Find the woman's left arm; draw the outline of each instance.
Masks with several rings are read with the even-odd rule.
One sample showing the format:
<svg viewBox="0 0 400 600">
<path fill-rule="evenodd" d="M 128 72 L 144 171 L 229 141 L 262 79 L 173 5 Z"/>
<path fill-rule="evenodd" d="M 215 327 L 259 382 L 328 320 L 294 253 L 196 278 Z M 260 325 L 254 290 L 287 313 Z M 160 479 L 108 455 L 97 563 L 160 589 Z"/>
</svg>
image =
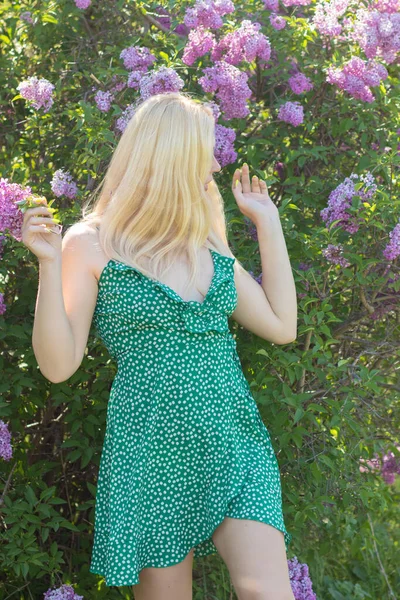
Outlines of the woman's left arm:
<svg viewBox="0 0 400 600">
<path fill-rule="evenodd" d="M 297 335 L 297 301 L 295 284 L 277 207 L 270 199 L 265 182 L 254 176 L 250 185 L 248 165 L 244 164 L 241 172 L 237 169 L 233 175 L 232 190 L 241 212 L 251 219 L 256 226 L 262 267 L 262 285 L 258 284 L 248 272 L 239 265 L 235 273 L 235 284 L 238 296 L 238 304 L 232 316 L 239 324 L 266 340 L 279 344 L 285 344 L 294 341 Z"/>
</svg>

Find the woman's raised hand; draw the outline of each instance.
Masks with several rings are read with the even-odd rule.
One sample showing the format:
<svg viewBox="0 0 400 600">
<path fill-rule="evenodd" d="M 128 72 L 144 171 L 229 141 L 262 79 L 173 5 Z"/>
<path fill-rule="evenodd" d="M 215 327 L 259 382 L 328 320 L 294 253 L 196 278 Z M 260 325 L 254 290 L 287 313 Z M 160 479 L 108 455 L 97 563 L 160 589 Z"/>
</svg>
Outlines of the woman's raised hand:
<svg viewBox="0 0 400 600">
<path fill-rule="evenodd" d="M 62 245 L 62 234 L 61 236 L 62 226 L 53 217 L 52 210 L 47 205 L 46 199 L 43 197 L 41 204 L 32 208 L 27 208 L 24 212 L 24 217 L 22 227 L 22 242 L 36 255 L 40 262 L 47 261 L 52 261 L 61 257 Z"/>
<path fill-rule="evenodd" d="M 279 214 L 277 206 L 270 199 L 267 186 L 265 182 L 254 175 L 250 183 L 249 168 L 245 162 L 241 169 L 236 169 L 233 176 L 232 185 L 232 191 L 237 203 L 239 210 L 256 224 L 259 219 L 271 215 L 275 216 Z"/>
</svg>

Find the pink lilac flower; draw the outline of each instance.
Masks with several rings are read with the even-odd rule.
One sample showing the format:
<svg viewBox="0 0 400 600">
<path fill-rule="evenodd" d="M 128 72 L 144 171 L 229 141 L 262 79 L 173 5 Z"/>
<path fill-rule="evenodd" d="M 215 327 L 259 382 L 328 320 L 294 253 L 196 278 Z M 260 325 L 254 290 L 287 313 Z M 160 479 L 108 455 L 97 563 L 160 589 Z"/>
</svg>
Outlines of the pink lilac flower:
<svg viewBox="0 0 400 600">
<path fill-rule="evenodd" d="M 297 126 L 302 123 L 304 119 L 303 107 L 298 101 L 292 102 L 288 101 L 280 106 L 277 117 L 279 121 L 280 120 L 288 123 L 294 126 Z"/>
<path fill-rule="evenodd" d="M 236 138 L 236 133 L 233 129 L 225 127 L 219 124 L 215 124 L 215 146 L 214 153 L 217 160 L 222 167 L 235 162 L 237 158 L 237 153 L 234 149 L 234 142 Z"/>
<path fill-rule="evenodd" d="M 4 301 L 4 297 L 3 293 L 0 293 L 0 315 L 4 314 L 6 310 L 6 305 Z"/>
<path fill-rule="evenodd" d="M 322 252 L 323 256 L 327 259 L 327 261 L 333 264 L 343 266 L 341 267 L 346 267 L 350 265 L 349 261 L 342 256 L 343 252 L 343 248 L 342 244 L 335 245 L 331 244 L 328 244 L 327 248 L 323 249 Z"/>
<path fill-rule="evenodd" d="M 272 13 L 269 17 L 270 23 L 275 30 L 281 30 L 286 27 L 286 22 L 285 18 L 274 13 Z"/>
<path fill-rule="evenodd" d="M 187 27 L 194 28 L 203 25 L 204 27 L 214 29 L 222 27 L 223 21 L 221 17 L 226 14 L 234 12 L 235 6 L 231 0 L 196 0 L 194 7 L 187 8 L 184 18 L 184 22 Z"/>
<path fill-rule="evenodd" d="M 314 15 L 312 21 L 317 31 L 321 34 L 331 37 L 339 36 L 342 30 L 342 24 L 339 23 L 338 18 L 344 14 L 347 9 L 350 0 L 332 0 L 328 2 L 324 0 L 320 0 L 316 5 Z"/>
<path fill-rule="evenodd" d="M 383 65 L 371 60 L 367 62 L 358 57 L 353 56 L 342 68 L 335 68 L 332 64 L 327 70 L 327 76 L 326 80 L 352 95 L 355 98 L 370 103 L 375 99 L 369 87 L 379 85 L 381 80 L 385 79 L 389 75 L 386 69 Z"/>
<path fill-rule="evenodd" d="M 76 196 L 78 189 L 76 183 L 72 179 L 72 175 L 68 172 L 66 172 L 62 169 L 58 169 L 54 174 L 51 183 L 51 188 L 54 195 L 58 197 L 64 195 L 68 198 L 72 199 Z"/>
<path fill-rule="evenodd" d="M 288 82 L 291 89 L 293 93 L 298 94 L 309 91 L 313 88 L 313 84 L 312 84 L 310 79 L 302 73 L 299 72 L 289 78 Z"/>
<path fill-rule="evenodd" d="M 330 193 L 327 207 L 320 212 L 320 215 L 327 227 L 335 221 L 338 221 L 334 227 L 341 227 L 346 231 L 350 233 L 355 233 L 359 230 L 359 225 L 363 222 L 362 218 L 354 216 L 346 211 L 351 207 L 353 197 L 357 195 L 363 200 L 371 199 L 377 188 L 371 173 L 367 171 L 367 174 L 363 174 L 359 177 L 358 174 L 353 173 L 340 184 Z M 356 190 L 354 180 L 359 179 L 365 187 L 365 189 Z"/>
<path fill-rule="evenodd" d="M 394 13 L 400 11 L 400 0 L 376 0 L 376 3 L 370 5 L 370 8 L 375 9 L 381 12 L 392 13 Z"/>
<path fill-rule="evenodd" d="M 383 255 L 387 260 L 392 261 L 396 259 L 400 254 L 400 221 L 389 234 L 390 241 L 387 245 L 383 251 Z"/>
<path fill-rule="evenodd" d="M 75 0 L 76 7 L 80 9 L 87 9 L 90 5 L 91 4 L 91 0 Z"/>
<path fill-rule="evenodd" d="M 213 49 L 215 42 L 215 38 L 211 31 L 207 31 L 201 24 L 197 29 L 193 29 L 189 32 L 188 41 L 184 49 L 182 59 L 185 64 L 192 65 L 197 59 Z"/>
<path fill-rule="evenodd" d="M 264 6 L 266 10 L 269 10 L 274 12 L 275 14 L 278 10 L 279 6 L 279 0 L 263 0 Z"/>
<path fill-rule="evenodd" d="M 126 128 L 128 124 L 128 123 L 136 111 L 137 107 L 135 102 L 132 104 L 128 105 L 124 110 L 120 117 L 116 120 L 115 128 L 120 132 L 123 133 Z"/>
<path fill-rule="evenodd" d="M 226 120 L 246 117 L 250 112 L 246 102 L 252 93 L 247 83 L 248 75 L 232 65 L 223 61 L 218 61 L 211 67 L 207 67 L 203 70 L 204 74 L 198 81 L 205 92 L 215 93 L 220 102 L 220 106 Z"/>
<path fill-rule="evenodd" d="M 100 111 L 104 112 L 108 112 L 110 109 L 112 101 L 114 97 L 112 93 L 109 91 L 104 91 L 98 90 L 94 98 L 97 106 Z"/>
<path fill-rule="evenodd" d="M 299 563 L 297 556 L 287 561 L 289 571 L 290 583 L 295 600 L 317 600 L 317 597 L 312 589 L 312 582 L 310 577 L 308 564 L 303 563 Z"/>
<path fill-rule="evenodd" d="M 83 600 L 83 596 L 76 594 L 72 586 L 66 584 L 62 584 L 59 588 L 48 589 L 44 595 L 43 600 Z"/>
<path fill-rule="evenodd" d="M 282 4 L 286 7 L 301 5 L 310 5 L 312 0 L 282 0 Z"/>
<path fill-rule="evenodd" d="M 45 113 L 49 111 L 53 103 L 52 93 L 55 88 L 56 87 L 45 78 L 38 78 L 35 76 L 31 76 L 26 80 L 22 81 L 17 88 L 23 98 L 30 101 L 35 109 L 43 108 L 43 112 Z"/>
<path fill-rule="evenodd" d="M 150 51 L 147 47 L 131 46 L 121 51 L 120 56 L 124 63 L 125 68 L 129 70 L 133 70 L 142 72 L 146 72 L 156 59 L 156 58 Z"/>
<path fill-rule="evenodd" d="M 7 461 L 12 458 L 11 435 L 8 429 L 7 424 L 0 420 L 0 457 Z M 3 299 L 1 297 L 1 305 L 4 306 Z M 2 308 L 3 312 L 0 313 L 3 314 L 5 309 Z"/>
<path fill-rule="evenodd" d="M 8 179 L 0 178 L 0 231 L 5 232 L 7 229 L 11 235 L 18 241 L 22 241 L 22 226 L 24 215 L 16 203 L 23 200 L 33 192 L 29 186 L 25 187 L 25 188 L 18 184 L 9 182 Z"/>
<path fill-rule="evenodd" d="M 265 61 L 270 60 L 271 48 L 269 40 L 264 34 L 260 32 L 261 24 L 256 22 L 253 23 L 249 20 L 244 20 L 239 27 L 222 38 L 214 48 L 211 54 L 212 61 L 223 60 L 232 65 L 236 65 L 243 61 L 253 62 L 257 57 Z"/>
<path fill-rule="evenodd" d="M 356 11 L 356 17 L 351 35 L 352 39 L 357 42 L 365 53 L 366 57 L 370 59 L 377 57 L 381 57 L 383 61 L 389 64 L 395 61 L 397 53 L 400 51 L 400 12 L 392 13 L 383 13 L 376 10 L 369 10 L 362 8 Z"/>
<path fill-rule="evenodd" d="M 159 93 L 176 92 L 180 91 L 184 87 L 184 82 L 173 68 L 169 68 L 165 66 L 161 66 L 158 70 L 154 70 L 143 76 L 140 81 L 140 88 L 141 98 L 144 100 L 151 96 Z"/>
<path fill-rule="evenodd" d="M 32 24 L 33 22 L 31 11 L 24 11 L 20 13 L 19 17 L 20 19 L 25 21 L 28 23 Z"/>
</svg>

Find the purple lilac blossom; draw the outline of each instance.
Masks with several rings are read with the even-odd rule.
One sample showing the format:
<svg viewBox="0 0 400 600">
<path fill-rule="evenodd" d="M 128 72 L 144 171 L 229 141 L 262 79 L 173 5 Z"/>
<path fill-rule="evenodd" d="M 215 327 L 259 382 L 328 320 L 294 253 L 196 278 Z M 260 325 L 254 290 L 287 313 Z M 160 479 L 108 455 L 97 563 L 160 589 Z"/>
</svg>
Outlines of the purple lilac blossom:
<svg viewBox="0 0 400 600">
<path fill-rule="evenodd" d="M 223 60 L 232 65 L 236 65 L 243 61 L 252 62 L 258 57 L 262 60 L 267 61 L 270 59 L 271 51 L 270 43 L 267 37 L 259 31 L 261 28 L 261 24 L 256 22 L 253 23 L 249 20 L 245 20 L 241 23 L 240 27 L 224 36 L 213 49 L 211 56 L 213 61 Z"/>
<path fill-rule="evenodd" d="M 76 183 L 72 180 L 72 176 L 67 170 L 67 172 L 62 169 L 58 169 L 58 170 L 54 172 L 53 177 L 51 183 L 51 189 L 54 195 L 58 197 L 64 195 L 68 198 L 72 199 L 75 198 L 78 190 Z"/>
<path fill-rule="evenodd" d="M 6 310 L 6 305 L 4 301 L 4 297 L 3 293 L 0 293 L 0 315 L 4 314 Z"/>
<path fill-rule="evenodd" d="M 31 11 L 24 11 L 20 13 L 19 17 L 22 21 L 23 20 L 28 23 L 33 24 L 33 20 L 32 16 Z"/>
<path fill-rule="evenodd" d="M 282 0 L 282 4 L 286 7 L 301 5 L 303 5 L 302 6 L 311 4 L 312 0 Z"/>
<path fill-rule="evenodd" d="M 135 103 L 128 105 L 124 110 L 120 117 L 116 120 L 115 127 L 119 132 L 123 133 L 128 123 L 136 111 L 136 107 L 137 108 Z"/>
<path fill-rule="evenodd" d="M 43 108 L 44 113 L 48 112 L 53 104 L 52 93 L 55 87 L 54 85 L 44 78 L 38 78 L 35 76 L 31 76 L 26 80 L 22 81 L 17 88 L 23 98 L 30 101 L 35 109 Z"/>
<path fill-rule="evenodd" d="M 375 99 L 369 87 L 379 85 L 381 80 L 385 79 L 389 75 L 386 69 L 383 65 L 371 60 L 367 62 L 358 57 L 354 56 L 341 68 L 335 68 L 332 64 L 327 70 L 327 81 L 352 95 L 355 98 L 370 103 Z"/>
<path fill-rule="evenodd" d="M 174 69 L 163 66 L 162 65 L 158 70 L 154 70 L 144 75 L 140 81 L 140 88 L 141 98 L 144 100 L 151 96 L 159 93 L 176 92 L 180 91 L 184 87 L 184 82 Z"/>
<path fill-rule="evenodd" d="M 282 182 L 283 178 L 284 180 L 284 165 L 283 163 L 278 161 L 279 162 L 276 162 L 274 167 L 277 172 L 278 176 Z"/>
<path fill-rule="evenodd" d="M 169 12 L 166 8 L 161 5 L 157 5 L 154 10 L 158 14 L 153 17 L 164 27 L 168 29 L 170 29 L 171 25 L 171 17 Z"/>
<path fill-rule="evenodd" d="M 205 29 L 204 26 L 201 25 L 195 29 L 193 29 L 189 32 L 188 41 L 184 49 L 182 59 L 185 64 L 191 65 L 199 58 L 203 56 L 213 48 L 215 44 L 215 39 L 213 33 Z"/>
<path fill-rule="evenodd" d="M 141 88 L 140 87 L 140 82 L 142 78 L 144 75 L 144 73 L 140 71 L 132 71 L 129 75 L 127 81 L 127 87 L 137 89 Z"/>
<path fill-rule="evenodd" d="M 302 123 L 304 119 L 303 107 L 298 101 L 292 102 L 288 101 L 280 106 L 277 117 L 279 121 L 280 120 L 288 123 L 294 126 L 297 126 Z"/>
<path fill-rule="evenodd" d="M 298 94 L 309 91 L 313 89 L 313 85 L 311 81 L 307 76 L 299 72 L 289 78 L 288 82 L 291 89 L 293 93 Z"/>
<path fill-rule="evenodd" d="M 394 62 L 397 54 L 400 50 L 400 13 L 383 13 L 376 10 L 368 10 L 363 7 L 357 10 L 353 29 L 351 33 L 351 38 L 359 44 L 368 59 L 377 57 L 381 57 L 384 62 L 390 64 Z"/>
<path fill-rule="evenodd" d="M 80 9 L 86 9 L 90 6 L 91 2 L 91 0 L 75 0 L 76 7 Z"/>
<path fill-rule="evenodd" d="M 146 72 L 156 59 L 156 58 L 150 51 L 147 47 L 142 47 L 133 45 L 121 51 L 120 56 L 124 63 L 125 68 L 128 70 L 133 70 L 142 72 Z"/>
<path fill-rule="evenodd" d="M 222 27 L 223 21 L 221 17 L 226 14 L 234 12 L 235 6 L 231 0 L 196 0 L 194 7 L 187 8 L 184 18 L 185 25 L 190 28 L 194 28 L 202 25 L 207 28 L 216 29 Z"/>
<path fill-rule="evenodd" d="M 190 30 L 191 29 L 184 24 L 185 23 L 181 23 L 177 25 L 173 31 L 177 34 L 183 36 L 188 36 Z"/>
<path fill-rule="evenodd" d="M 217 160 L 222 167 L 235 162 L 237 158 L 237 154 L 234 148 L 234 142 L 236 138 L 236 133 L 233 129 L 217 124 L 215 126 L 215 146 L 214 153 Z"/>
<path fill-rule="evenodd" d="M 387 260 L 392 261 L 396 259 L 400 254 L 400 221 L 389 234 L 390 241 L 387 245 L 383 251 L 383 255 Z"/>
<path fill-rule="evenodd" d="M 280 30 L 284 29 L 286 25 L 286 21 L 285 18 L 274 13 L 271 13 L 269 17 L 270 23 L 272 27 L 276 30 Z"/>
<path fill-rule="evenodd" d="M 72 586 L 67 584 L 63 584 L 58 588 L 48 589 L 44 595 L 43 600 L 83 600 L 83 596 L 76 594 Z"/>
<path fill-rule="evenodd" d="M 362 189 L 356 190 L 353 179 L 359 179 L 358 174 L 353 173 L 334 189 L 330 193 L 327 207 L 320 212 L 320 215 L 327 227 L 335 221 L 339 221 L 334 227 L 341 227 L 346 231 L 350 233 L 354 233 L 358 231 L 360 223 L 362 223 L 364 219 L 355 217 L 346 211 L 351 207 L 353 196 L 357 195 L 363 200 L 367 200 L 371 198 L 376 191 L 377 187 L 371 173 L 361 174 L 360 179 L 367 189 Z"/>
<path fill-rule="evenodd" d="M 2 257 L 4 249 L 4 247 L 6 244 L 6 239 L 7 239 L 5 235 L 1 234 L 0 235 L 0 258 Z"/>
<path fill-rule="evenodd" d="M 385 482 L 390 485 L 395 483 L 395 474 L 400 475 L 400 457 L 396 457 L 392 451 L 390 451 L 383 456 L 381 470 L 381 474 Z M 396 448 L 400 451 L 400 445 Z"/>
<path fill-rule="evenodd" d="M 110 110 L 112 101 L 114 96 L 113 95 L 110 91 L 104 91 L 98 90 L 94 98 L 98 109 L 103 112 L 107 112 Z"/>
<path fill-rule="evenodd" d="M 213 101 L 206 101 L 208 102 L 204 102 L 204 105 L 211 109 L 213 113 L 215 121 L 217 121 L 220 115 L 221 115 L 221 111 L 217 103 Z"/>
<path fill-rule="evenodd" d="M 29 186 L 23 188 L 20 184 L 8 182 L 8 179 L 0 178 L 0 231 L 5 232 L 7 229 L 13 237 L 18 241 L 22 241 L 22 225 L 24 216 L 22 212 L 19 208 L 16 202 L 23 200 L 33 192 Z"/>
<path fill-rule="evenodd" d="M 312 582 L 310 577 L 308 564 L 303 563 L 299 563 L 297 556 L 287 561 L 288 563 L 290 582 L 292 590 L 295 600 L 318 600 L 312 589 Z"/>
<path fill-rule="evenodd" d="M 218 61 L 211 67 L 207 67 L 203 69 L 204 75 L 198 81 L 205 92 L 215 93 L 220 102 L 220 107 L 224 115 L 224 119 L 241 118 L 246 117 L 250 112 L 246 100 L 250 97 L 252 93 L 247 83 L 248 75 L 232 65 L 223 61 Z"/>
<path fill-rule="evenodd" d="M 7 461 L 12 458 L 11 435 L 8 428 L 7 424 L 0 419 L 0 457 Z M 1 297 L 1 307 L 5 306 L 3 301 L 3 297 Z M 5 309 L 2 308 L 3 312 L 0 313 L 3 314 Z"/>
<path fill-rule="evenodd" d="M 317 31 L 321 34 L 331 37 L 339 36 L 342 30 L 342 24 L 339 23 L 338 18 L 344 14 L 347 9 L 350 0 L 332 0 L 328 2 L 321 0 L 315 5 L 315 12 L 312 21 Z"/>
<path fill-rule="evenodd" d="M 264 6 L 266 10 L 269 10 L 275 13 L 278 11 L 279 7 L 279 0 L 263 0 Z"/>
<path fill-rule="evenodd" d="M 323 255 L 330 263 L 344 267 L 350 266 L 349 261 L 342 256 L 343 252 L 343 248 L 342 244 L 335 245 L 331 244 L 328 244 L 327 248 L 323 249 L 322 252 Z"/>
</svg>

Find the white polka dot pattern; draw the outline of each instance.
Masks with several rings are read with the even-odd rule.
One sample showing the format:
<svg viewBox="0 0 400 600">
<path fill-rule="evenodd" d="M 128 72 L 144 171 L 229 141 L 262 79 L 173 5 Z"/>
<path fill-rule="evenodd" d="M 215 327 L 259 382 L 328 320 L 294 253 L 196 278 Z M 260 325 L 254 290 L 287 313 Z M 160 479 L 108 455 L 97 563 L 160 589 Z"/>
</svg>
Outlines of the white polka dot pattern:
<svg viewBox="0 0 400 600">
<path fill-rule="evenodd" d="M 138 584 L 140 570 L 146 567 L 165 567 L 181 562 L 193 547 L 195 558 L 218 552 L 210 536 L 226 516 L 263 521 L 283 531 L 286 550 L 293 536 L 286 531 L 283 518 L 280 474 L 269 433 L 262 420 L 239 360 L 235 340 L 229 330 L 228 319 L 238 305 L 233 273 L 234 259 L 210 249 L 214 264 L 214 273 L 210 287 L 203 301 L 184 300 L 168 286 L 152 279 L 130 265 L 111 259 L 102 272 L 93 320 L 98 333 L 118 367 L 109 396 L 104 443 L 101 456 L 96 497 L 94 540 L 90 572 L 104 575 L 107 587 Z"/>
</svg>

